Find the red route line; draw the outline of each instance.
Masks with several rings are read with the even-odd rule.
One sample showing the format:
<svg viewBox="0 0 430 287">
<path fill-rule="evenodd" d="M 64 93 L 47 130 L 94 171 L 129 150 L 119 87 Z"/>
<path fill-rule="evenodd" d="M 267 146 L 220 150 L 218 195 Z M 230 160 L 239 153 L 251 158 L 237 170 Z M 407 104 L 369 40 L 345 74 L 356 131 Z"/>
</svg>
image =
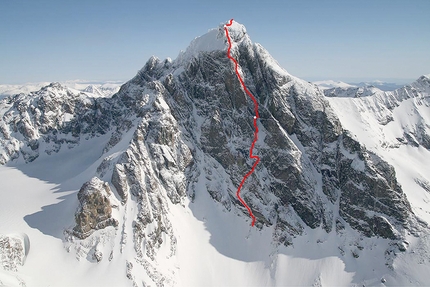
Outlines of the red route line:
<svg viewBox="0 0 430 287">
<path fill-rule="evenodd" d="M 227 57 L 234 62 L 235 66 L 235 71 L 238 78 L 243 88 L 247 95 L 251 98 L 254 103 L 254 108 L 255 114 L 253 123 L 255 128 L 254 137 L 253 141 L 250 148 L 250 158 L 256 160 L 253 165 L 251 169 L 243 178 L 239 186 L 236 194 L 239 200 L 247 209 L 252 220 L 251 226 L 254 226 L 256 219 L 251 209 L 240 196 L 240 192 L 246 180 L 254 171 L 256 167 L 260 160 L 259 156 L 253 155 L 253 151 L 255 144 L 258 139 L 258 131 L 257 120 L 259 117 L 258 108 L 258 104 L 256 99 L 247 88 L 242 78 L 239 73 L 238 68 L 238 63 L 230 54 L 232 45 L 231 41 L 227 27 L 231 26 L 233 22 L 232 18 L 229 23 L 224 26 L 225 31 L 229 46 L 227 52 Z"/>
</svg>

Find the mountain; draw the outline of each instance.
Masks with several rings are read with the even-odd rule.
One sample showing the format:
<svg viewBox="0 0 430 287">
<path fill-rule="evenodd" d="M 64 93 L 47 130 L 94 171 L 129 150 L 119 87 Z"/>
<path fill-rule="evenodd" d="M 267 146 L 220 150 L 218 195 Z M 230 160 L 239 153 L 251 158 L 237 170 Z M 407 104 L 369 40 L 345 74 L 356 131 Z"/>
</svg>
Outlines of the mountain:
<svg viewBox="0 0 430 287">
<path fill-rule="evenodd" d="M 28 94 L 28 93 L 36 91 L 45 86 L 49 84 L 49 82 L 41 82 L 39 83 L 29 83 L 21 85 L 12 85 L 4 84 L 0 85 L 0 99 L 9 96 L 21 93 Z"/>
<path fill-rule="evenodd" d="M 353 85 L 340 81 L 327 80 L 325 81 L 318 81 L 312 82 L 316 85 L 321 89 L 323 90 L 327 89 L 334 88 L 338 87 L 343 88 L 355 87 L 355 85 Z"/>
<path fill-rule="evenodd" d="M 343 98 L 354 104 L 353 97 L 327 96 L 315 85 L 288 74 L 260 44 L 253 43 L 243 25 L 234 21 L 230 27 L 222 25 L 197 38 L 174 60 L 151 57 L 134 78 L 127 82 L 112 97 L 96 97 L 53 83 L 35 92 L 6 97 L 0 101 L 0 177 L 3 183 L 0 217 L 7 219 L 0 222 L 1 285 L 112 285 L 116 286 L 287 285 L 374 285 L 425 284 L 429 282 L 429 249 L 427 207 L 414 195 L 425 196 L 422 186 L 404 186 L 406 176 L 388 157 L 357 136 L 356 127 L 348 124 L 348 114 L 339 111 Z M 248 212 L 236 196 L 238 186 L 253 164 L 248 154 L 254 135 L 254 103 L 244 91 L 227 54 L 226 27 L 232 40 L 231 54 L 238 62 L 240 75 L 259 105 L 258 136 L 254 151 L 261 159 L 255 171 L 246 181 L 241 194 L 257 219 L 253 228 Z M 403 93 L 381 94 L 381 101 L 394 111 L 396 106 L 420 100 L 425 108 L 430 84 L 425 79 Z M 417 146 L 404 145 L 418 154 L 429 152 L 421 138 Z M 425 187 L 430 177 L 423 170 L 420 179 Z M 428 118 L 418 119 L 426 132 Z M 424 164 L 414 166 L 417 172 Z"/>
<path fill-rule="evenodd" d="M 375 87 L 383 91 L 392 91 L 403 87 L 405 85 L 401 85 L 394 83 L 390 82 L 386 82 L 378 80 L 374 81 L 366 82 L 353 83 L 350 83 L 351 85 L 361 87 L 366 87 L 370 86 Z"/>
<path fill-rule="evenodd" d="M 344 89 L 351 88 L 360 88 L 369 89 L 376 88 L 383 91 L 393 91 L 397 89 L 401 88 L 405 85 L 400 85 L 395 83 L 379 81 L 378 80 L 374 81 L 367 82 L 351 83 L 347 83 L 340 81 L 327 80 L 325 81 L 318 81 L 312 82 L 315 84 L 321 89 L 323 90 L 335 88 L 340 88 Z"/>
<path fill-rule="evenodd" d="M 349 88 L 353 88 L 372 89 L 376 88 L 382 91 L 393 91 L 397 89 L 401 88 L 405 85 L 399 85 L 399 84 L 380 81 L 363 82 L 355 83 L 347 83 L 339 81 L 327 80 L 329 81 L 318 81 L 312 82 L 316 85 L 321 89 L 324 90 L 336 88 L 346 89 Z"/>
<path fill-rule="evenodd" d="M 76 90 L 85 92 L 89 95 L 95 97 L 107 97 L 111 96 L 116 93 L 123 82 L 108 81 L 106 82 L 95 82 L 80 80 L 73 81 L 67 81 L 61 82 L 61 85 Z M 35 92 L 46 86 L 50 84 L 49 82 L 40 82 L 38 83 L 30 83 L 19 85 L 10 85 L 0 84 L 0 99 L 5 97 L 14 95 L 22 93 L 27 94 L 31 92 Z"/>
<path fill-rule="evenodd" d="M 427 198 L 426 192 L 429 192 L 428 183 L 430 175 L 427 171 L 426 163 L 429 158 L 430 142 L 430 129 L 429 125 L 430 105 L 429 97 L 430 93 L 430 76 L 422 76 L 417 81 L 391 92 L 384 92 L 374 88 L 370 91 L 350 88 L 344 89 L 325 90 L 327 98 L 339 117 L 344 127 L 352 132 L 354 136 L 370 150 L 378 154 L 395 167 L 399 179 L 403 180 L 404 192 L 413 191 L 407 196 L 411 200 L 419 198 L 426 202 Z M 428 221 L 429 217 L 424 204 L 418 200 L 414 205 L 423 206 L 424 210 L 418 209 L 413 211 Z"/>
</svg>

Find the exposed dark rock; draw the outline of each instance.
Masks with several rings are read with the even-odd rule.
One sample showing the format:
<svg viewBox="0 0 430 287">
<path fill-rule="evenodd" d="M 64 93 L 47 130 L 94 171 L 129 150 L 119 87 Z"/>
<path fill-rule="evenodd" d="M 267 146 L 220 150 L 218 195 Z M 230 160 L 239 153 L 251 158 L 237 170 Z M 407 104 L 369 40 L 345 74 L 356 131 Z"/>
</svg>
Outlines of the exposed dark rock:
<svg viewBox="0 0 430 287">
<path fill-rule="evenodd" d="M 95 177 L 82 186 L 78 193 L 79 206 L 75 216 L 76 225 L 73 229 L 73 234 L 79 238 L 83 239 L 87 237 L 96 230 L 104 228 L 108 226 L 118 227 L 118 221 L 112 217 L 112 209 L 109 197 L 111 196 L 111 191 L 108 183 L 102 181 Z"/>
</svg>

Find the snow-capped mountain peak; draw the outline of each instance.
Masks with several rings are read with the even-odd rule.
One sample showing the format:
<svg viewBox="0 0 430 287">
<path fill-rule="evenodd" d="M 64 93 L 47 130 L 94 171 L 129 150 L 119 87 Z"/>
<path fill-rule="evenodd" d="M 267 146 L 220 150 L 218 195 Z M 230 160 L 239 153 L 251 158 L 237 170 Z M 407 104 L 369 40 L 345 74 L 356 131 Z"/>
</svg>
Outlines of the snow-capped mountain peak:
<svg viewBox="0 0 430 287">
<path fill-rule="evenodd" d="M 430 75 L 423 75 L 410 85 L 417 88 L 421 90 L 423 90 L 428 94 L 430 94 L 430 88 L 429 90 L 430 80 Z"/>
<path fill-rule="evenodd" d="M 245 40 L 250 40 L 247 34 L 247 31 L 245 26 L 237 22 L 238 21 L 231 20 L 231 23 L 230 21 L 222 27 L 228 29 L 229 36 L 232 41 L 238 43 Z"/>
<path fill-rule="evenodd" d="M 230 21 L 226 23 L 220 24 L 218 28 L 211 29 L 205 34 L 201 36 L 195 38 L 190 44 L 185 51 L 181 51 L 176 60 L 174 61 L 178 64 L 196 57 L 203 52 L 222 51 L 226 51 L 227 47 L 227 42 L 225 32 L 225 28 L 227 28 L 229 33 L 230 38 L 234 44 L 238 44 L 242 42 L 251 43 L 251 42 L 246 32 L 245 26 L 233 20 L 232 19 L 232 23 L 228 27 L 226 26 Z"/>
<path fill-rule="evenodd" d="M 99 96 L 103 96 L 103 94 L 96 86 L 92 85 L 89 85 L 82 91 L 85 92 Z"/>
</svg>

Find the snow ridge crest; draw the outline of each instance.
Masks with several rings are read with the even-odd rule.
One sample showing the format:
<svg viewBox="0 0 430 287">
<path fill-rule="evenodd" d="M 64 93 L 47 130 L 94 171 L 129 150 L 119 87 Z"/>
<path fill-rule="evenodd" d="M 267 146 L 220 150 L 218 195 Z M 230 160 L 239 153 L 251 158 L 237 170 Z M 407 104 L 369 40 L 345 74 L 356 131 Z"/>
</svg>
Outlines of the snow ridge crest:
<svg viewBox="0 0 430 287">
<path fill-rule="evenodd" d="M 181 51 L 176 59 L 176 63 L 182 63 L 198 56 L 202 52 L 225 51 L 227 50 L 227 42 L 224 29 L 226 23 L 222 23 L 216 28 L 210 29 L 207 33 L 192 40 L 190 44 L 185 51 Z M 250 42 L 250 40 L 247 34 L 245 26 L 235 21 L 233 21 L 231 26 L 228 27 L 230 37 L 233 42 L 238 43 L 242 42 L 246 40 Z"/>
</svg>

